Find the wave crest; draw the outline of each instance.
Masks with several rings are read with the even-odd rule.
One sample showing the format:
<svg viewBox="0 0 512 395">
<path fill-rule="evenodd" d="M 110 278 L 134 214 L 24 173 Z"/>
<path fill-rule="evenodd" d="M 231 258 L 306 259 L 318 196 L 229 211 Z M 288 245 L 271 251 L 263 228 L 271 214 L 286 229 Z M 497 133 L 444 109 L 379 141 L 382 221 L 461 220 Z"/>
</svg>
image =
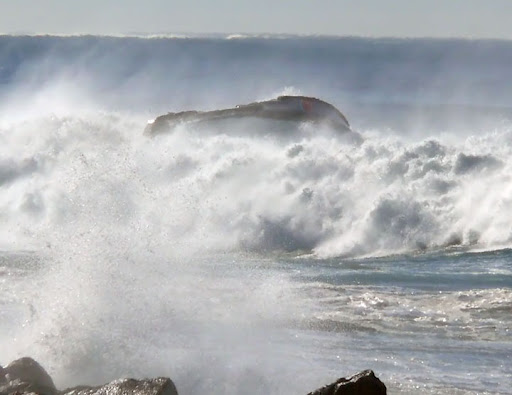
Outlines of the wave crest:
<svg viewBox="0 0 512 395">
<path fill-rule="evenodd" d="M 44 241 L 51 229 L 68 221 L 85 227 L 94 224 L 120 234 L 131 232 L 124 226 L 133 222 L 152 231 L 144 235 L 154 244 L 174 243 L 200 249 L 312 252 L 320 256 L 362 256 L 441 248 L 455 245 L 494 248 L 510 244 L 512 215 L 510 208 L 510 132 L 481 136 L 477 146 L 473 137 L 457 145 L 430 139 L 415 144 L 376 136 L 369 137 L 359 146 L 325 135 L 308 133 L 297 141 L 218 134 L 203 136 L 184 128 L 173 135 L 154 140 L 141 138 L 139 120 L 128 120 L 115 114 L 96 113 L 89 116 L 43 119 L 13 125 L 3 132 L 15 137 L 4 150 L 0 170 L 4 197 L 1 202 L 4 218 L 17 228 L 19 235 L 40 233 L 38 237 Z"/>
</svg>

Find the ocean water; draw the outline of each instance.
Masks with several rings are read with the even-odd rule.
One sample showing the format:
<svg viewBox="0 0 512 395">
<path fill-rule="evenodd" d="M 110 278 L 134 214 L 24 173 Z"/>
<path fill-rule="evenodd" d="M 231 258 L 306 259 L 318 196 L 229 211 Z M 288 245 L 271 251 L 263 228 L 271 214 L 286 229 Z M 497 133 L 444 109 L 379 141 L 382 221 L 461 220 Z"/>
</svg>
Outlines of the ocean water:
<svg viewBox="0 0 512 395">
<path fill-rule="evenodd" d="M 46 367 L 60 388 L 82 384 L 98 384 L 120 377 L 171 376 L 181 394 L 304 394 L 331 381 L 371 367 L 393 394 L 512 394 L 512 92 L 512 41 L 371 39 L 314 37 L 104 37 L 0 36 L 0 365 L 29 354 Z M 305 123 L 277 133 L 272 126 L 257 133 L 240 133 L 254 125 L 237 125 L 237 129 L 204 134 L 185 124 L 152 140 L 142 134 L 147 120 L 168 111 L 215 109 L 274 97 L 280 94 L 302 94 L 322 98 L 340 109 L 363 139 L 359 144 Z"/>
</svg>

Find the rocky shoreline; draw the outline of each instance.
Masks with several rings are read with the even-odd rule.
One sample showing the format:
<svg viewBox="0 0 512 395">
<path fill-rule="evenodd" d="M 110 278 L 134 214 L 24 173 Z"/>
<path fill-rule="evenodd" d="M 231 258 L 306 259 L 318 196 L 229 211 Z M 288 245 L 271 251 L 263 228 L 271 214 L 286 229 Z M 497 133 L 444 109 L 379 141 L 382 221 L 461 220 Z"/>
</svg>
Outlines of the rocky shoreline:
<svg viewBox="0 0 512 395">
<path fill-rule="evenodd" d="M 178 395 L 178 391 L 172 380 L 166 377 L 139 380 L 133 379 L 120 379 L 97 387 L 87 386 L 81 386 L 60 390 L 55 387 L 53 380 L 40 364 L 31 358 L 25 357 L 14 361 L 4 368 L 0 365 L 0 395 L 28 394 L 51 395 Z M 308 395 L 383 395 L 387 393 L 386 387 L 375 375 L 372 370 L 366 370 L 348 378 L 341 378 L 330 384 L 308 393 Z"/>
</svg>

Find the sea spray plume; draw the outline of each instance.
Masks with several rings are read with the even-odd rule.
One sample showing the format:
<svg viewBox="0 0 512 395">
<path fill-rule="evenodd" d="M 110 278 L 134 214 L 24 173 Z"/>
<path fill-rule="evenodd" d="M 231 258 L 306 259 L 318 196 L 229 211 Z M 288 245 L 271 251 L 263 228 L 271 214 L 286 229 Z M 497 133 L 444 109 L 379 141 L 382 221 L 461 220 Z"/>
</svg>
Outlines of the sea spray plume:
<svg viewBox="0 0 512 395">
<path fill-rule="evenodd" d="M 402 137 L 414 135 L 416 139 L 438 133 L 447 125 L 458 128 L 467 117 L 479 123 L 492 108 L 510 102 L 509 93 L 500 82 L 509 78 L 507 69 L 502 67 L 512 56 L 510 48 L 503 42 L 478 42 L 455 40 L 366 40 L 355 38 L 303 38 L 291 37 L 281 40 L 251 38 L 240 42 L 214 37 L 144 39 L 135 37 L 102 37 L 86 36 L 64 37 L 19 37 L 5 36 L 0 38 L 0 55 L 3 66 L 0 77 L 3 87 L 0 99 L 15 86 L 17 94 L 23 85 L 27 94 L 18 96 L 21 101 L 31 93 L 60 80 L 71 88 L 70 92 L 82 92 L 98 107 L 146 114 L 146 119 L 170 110 L 179 111 L 191 108 L 202 110 L 231 107 L 238 103 L 271 98 L 284 86 L 295 87 L 303 94 L 316 93 L 348 113 L 355 130 L 367 129 L 369 119 L 382 130 L 385 126 L 396 127 Z M 457 104 L 470 105 L 464 116 L 458 116 Z M 460 130 L 466 136 L 476 131 L 470 124 Z M 487 76 L 484 82 L 473 77 L 480 71 Z M 445 119 L 440 113 L 451 114 L 445 122 L 435 123 L 436 119 Z M 397 113 L 400 119 L 408 118 L 406 123 L 397 121 Z M 488 110 L 480 109 L 484 102 Z M 77 100 L 77 108 L 84 106 Z M 470 116 L 472 112 L 483 116 Z"/>
<path fill-rule="evenodd" d="M 445 328 L 448 336 L 434 339 L 436 349 L 444 350 L 463 336 L 485 352 L 476 361 L 489 361 L 488 354 L 506 362 L 502 343 L 483 344 L 481 340 L 507 340 L 508 280 L 507 251 L 501 264 L 488 270 L 485 255 L 468 268 L 469 256 L 461 256 L 457 270 L 467 270 L 456 286 L 465 287 L 475 279 L 474 268 L 490 275 L 480 280 L 484 290 L 467 289 L 433 296 L 431 292 L 414 293 L 381 286 L 330 287 L 323 282 L 312 284 L 309 297 L 296 278 L 315 281 L 324 262 L 314 257 L 335 257 L 333 271 L 339 271 L 339 256 L 355 257 L 437 250 L 488 249 L 510 246 L 510 124 L 504 120 L 501 129 L 466 130 L 461 134 L 426 128 L 410 139 L 408 128 L 389 131 L 376 122 L 370 131 L 360 127 L 366 141 L 355 146 L 316 129 L 287 141 L 258 136 L 196 135 L 185 125 L 155 141 L 139 135 L 148 113 L 159 114 L 159 107 L 208 109 L 234 105 L 235 97 L 266 98 L 284 85 L 300 87 L 301 93 L 318 92 L 345 111 L 347 99 L 413 98 L 416 87 L 429 82 L 430 64 L 421 72 L 423 53 L 411 67 L 395 67 L 411 48 L 425 49 L 430 43 L 392 43 L 391 47 L 349 40 L 351 57 L 341 50 L 347 42 L 315 45 L 293 41 L 279 44 L 257 42 L 234 50 L 210 41 L 180 43 L 181 52 L 165 51 L 167 42 L 140 53 L 155 54 L 146 64 L 138 59 L 135 67 L 117 67 L 140 43 L 126 40 L 123 52 L 109 51 L 119 43 L 106 40 L 82 69 L 96 83 L 83 94 L 94 104 L 86 114 L 76 100 L 65 114 L 53 113 L 53 103 L 27 120 L 23 116 L 1 121 L 1 193 L 2 243 L 10 250 L 31 250 L 16 260 L 8 257 L 6 294 L 22 313 L 5 311 L 0 349 L 7 360 L 30 352 L 48 366 L 58 385 L 103 382 L 119 376 L 171 374 L 186 393 L 211 392 L 213 381 L 219 393 L 247 393 L 248 383 L 253 393 L 300 393 L 325 372 L 321 367 L 360 362 L 362 358 L 390 367 L 390 361 L 375 361 L 372 347 L 388 334 L 399 332 L 394 350 L 403 351 L 403 331 L 411 328 L 422 334 Z M 409 265 L 409 256 L 383 260 L 342 262 L 375 279 L 395 265 Z M 407 360 L 414 373 L 444 371 L 447 364 Z M 476 52 L 455 64 L 454 78 L 463 78 L 464 63 L 475 68 L 483 52 Z M 171 65 L 190 51 L 195 65 L 181 75 Z M 454 86 L 451 80 L 440 78 L 439 91 L 420 92 L 435 99 Z M 311 257 L 303 266 L 294 259 L 275 271 L 282 262 L 281 252 Z M 343 331 L 337 335 L 297 331 L 297 323 L 301 328 Z M 431 290 L 431 277 L 405 271 Z M 485 72 L 481 75 L 504 81 L 509 71 Z M 63 88 L 55 97 L 64 103 L 73 90 Z M 425 356 L 425 343 L 419 343 L 415 356 Z M 349 117 L 355 125 L 363 118 L 353 115 L 354 104 Z M 344 351 L 340 359 L 331 353 L 335 347 Z M 63 57 L 48 57 L 53 68 Z M 88 52 L 87 39 L 76 53 Z M 379 334 L 375 343 L 368 342 L 374 330 Z M 145 77 L 134 70 L 156 71 Z M 506 96 L 498 85 L 496 100 Z M 321 297 L 328 310 L 317 309 Z M 383 50 L 379 58 L 369 47 Z M 454 354 L 442 354 L 450 364 Z M 489 52 L 500 61 L 501 51 Z M 443 283 L 453 290 L 450 276 Z M 469 99 L 478 100 L 477 88 Z M 479 371 L 470 383 L 478 384 Z M 404 77 L 400 85 L 392 76 Z M 317 315 L 321 322 L 306 320 Z M 220 93 L 212 100 L 211 91 Z"/>
<path fill-rule="evenodd" d="M 247 44 L 255 50 L 241 55 L 227 40 L 216 38 L 197 38 L 184 40 L 169 38 L 152 39 L 84 36 L 66 37 L 45 36 L 41 37 L 0 37 L 0 44 L 5 44 L 0 54 L 3 66 L 1 77 L 4 87 L 16 86 L 16 91 L 25 86 L 27 93 L 36 91 L 57 81 L 68 81 L 76 90 L 86 92 L 96 99 L 101 98 L 101 104 L 118 109 L 139 110 L 160 113 L 169 108 L 184 108 L 192 106 L 199 109 L 232 106 L 237 103 L 225 86 L 237 89 L 237 98 L 243 101 L 268 96 L 268 92 L 277 90 L 287 82 L 281 78 L 285 71 L 297 67 L 277 53 L 272 57 L 281 62 L 279 75 L 275 75 L 275 70 L 255 51 L 261 43 L 251 41 Z M 28 56 L 19 56 L 21 52 Z M 203 95 L 206 89 L 209 95 Z"/>
<path fill-rule="evenodd" d="M 2 338 L 2 348 L 7 359 L 28 352 L 46 361 L 60 387 L 80 383 L 100 383 L 124 375 L 146 376 L 155 372 L 172 372 L 179 386 L 192 393 L 207 388 L 213 377 L 235 393 L 241 393 L 248 380 L 255 383 L 254 393 L 264 393 L 280 386 L 266 379 L 275 368 L 275 352 L 268 348 L 268 340 L 280 334 L 274 330 L 284 322 L 297 320 L 297 296 L 294 285 L 287 276 L 275 276 L 264 271 L 254 271 L 241 283 L 231 267 L 202 256 L 210 248 L 221 249 L 234 248 L 236 241 L 214 236 L 214 232 L 224 235 L 221 219 L 215 212 L 215 195 L 211 198 L 208 185 L 204 185 L 209 173 L 179 158 L 188 170 L 175 180 L 172 176 L 174 169 L 172 157 L 166 147 L 155 156 L 157 146 L 141 136 L 130 138 L 141 124 L 99 115 L 82 119 L 52 118 L 45 133 L 19 133 L 26 125 L 14 125 L 13 134 L 28 158 L 36 153 L 47 160 L 45 165 L 32 170 L 29 176 L 13 178 L 3 207 L 6 219 L 12 223 L 10 231 L 26 238 L 41 257 L 43 270 L 37 273 L 34 288 L 24 291 L 24 300 L 32 312 L 16 334 L 18 341 L 15 345 Z M 224 158 L 215 141 L 209 139 L 205 147 L 199 140 L 185 139 L 171 147 L 182 152 L 181 158 L 191 154 L 190 145 L 196 145 L 204 151 L 191 156 L 201 167 L 205 162 L 200 157 L 205 153 L 211 163 Z M 223 188 L 234 187 L 240 180 L 229 181 L 233 176 L 223 162 L 213 171 Z M 29 195 L 39 195 L 40 209 L 37 214 L 20 203 Z M 223 149 L 238 143 L 227 140 Z M 222 179 L 218 171 L 228 171 Z M 280 300 L 280 307 L 273 306 L 276 300 Z M 40 128 L 45 122 L 35 122 Z"/>
</svg>

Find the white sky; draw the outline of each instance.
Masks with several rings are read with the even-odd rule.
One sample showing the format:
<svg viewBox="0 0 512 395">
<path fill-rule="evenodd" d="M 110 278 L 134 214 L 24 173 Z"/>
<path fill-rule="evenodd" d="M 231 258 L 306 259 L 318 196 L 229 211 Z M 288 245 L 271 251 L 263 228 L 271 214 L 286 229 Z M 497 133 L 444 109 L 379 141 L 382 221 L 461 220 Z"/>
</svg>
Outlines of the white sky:
<svg viewBox="0 0 512 395">
<path fill-rule="evenodd" d="M 276 33 L 371 36 L 497 38 L 512 39 L 512 0 L 249 0 L 47 0 L 0 0 L 0 33 L 38 33 L 61 34 L 85 33 L 93 34 L 164 33 Z"/>
</svg>

